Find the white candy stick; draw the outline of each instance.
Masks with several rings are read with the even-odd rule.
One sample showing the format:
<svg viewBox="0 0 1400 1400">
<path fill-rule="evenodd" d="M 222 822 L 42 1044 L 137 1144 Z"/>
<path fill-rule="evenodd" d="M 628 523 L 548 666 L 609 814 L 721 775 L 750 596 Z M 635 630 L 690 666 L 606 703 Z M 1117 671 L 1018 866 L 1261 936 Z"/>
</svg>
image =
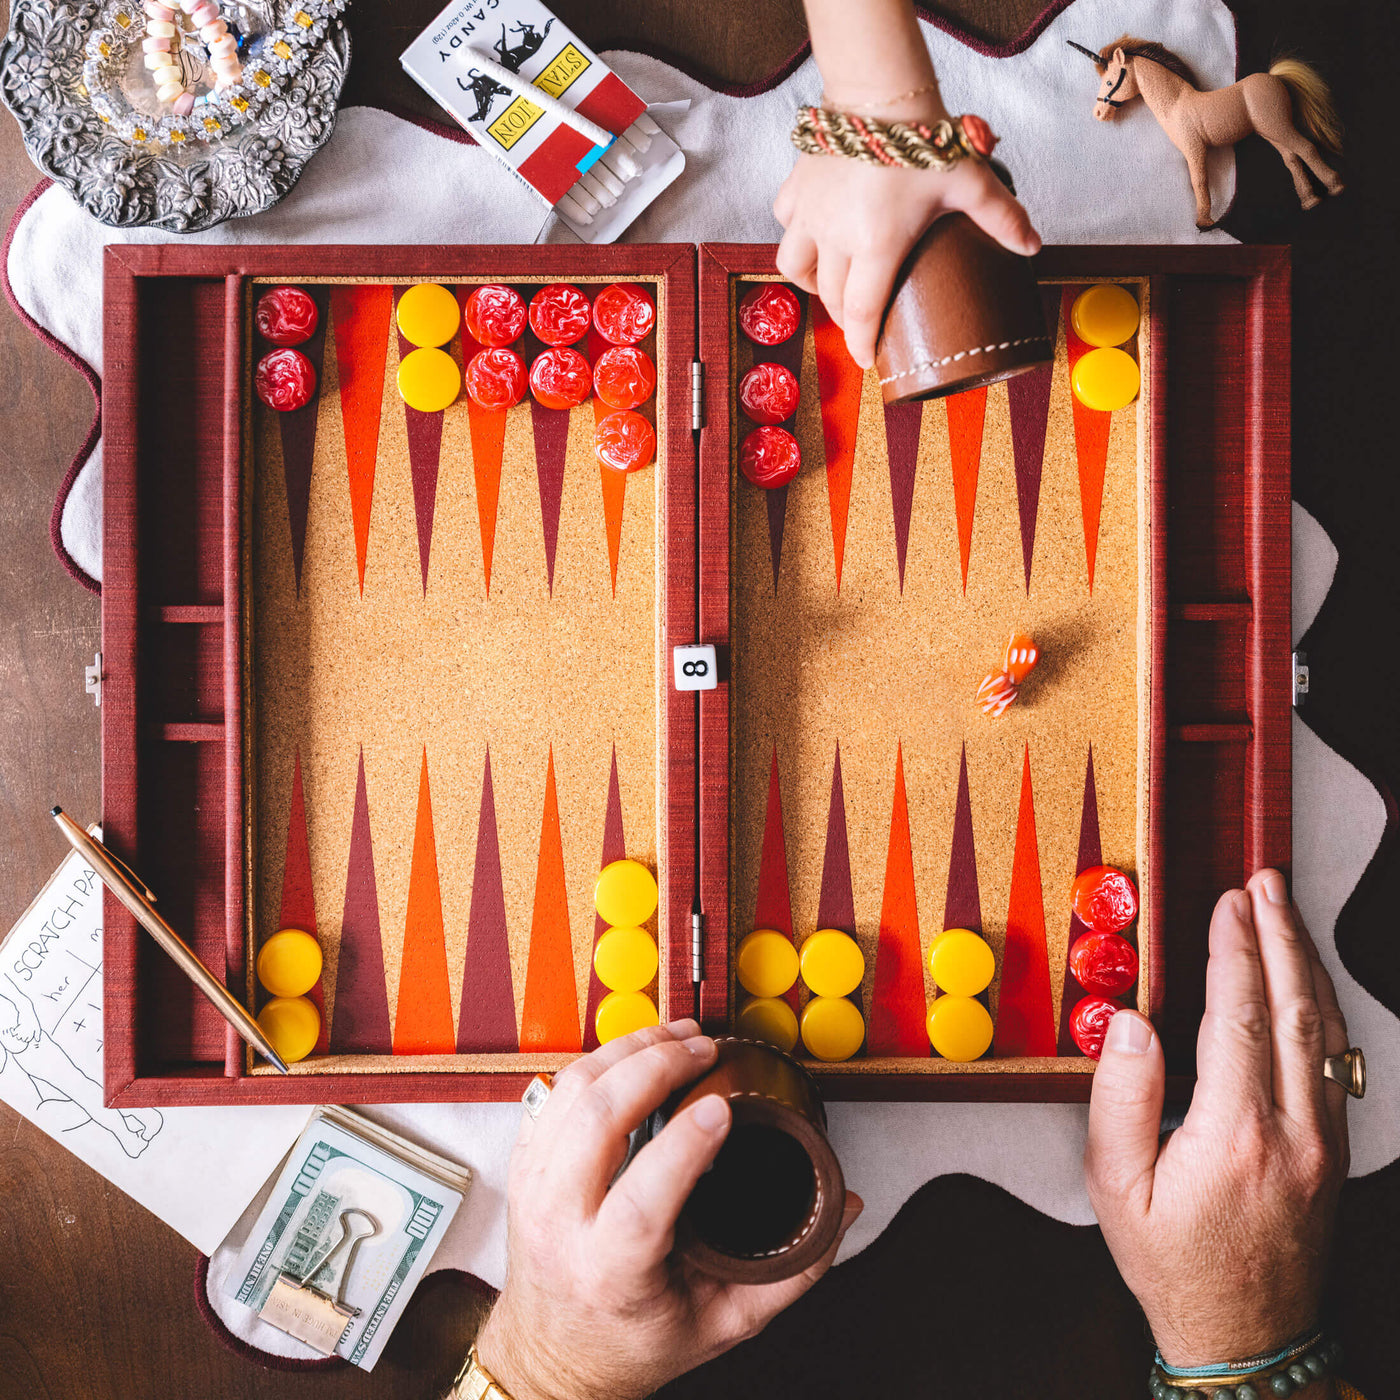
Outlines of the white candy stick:
<svg viewBox="0 0 1400 1400">
<path fill-rule="evenodd" d="M 609 208 L 616 204 L 616 198 L 606 186 L 592 173 L 599 168 L 595 162 L 594 167 L 580 176 L 580 182 L 585 190 L 604 208 Z"/>
<path fill-rule="evenodd" d="M 612 134 L 525 79 L 477 50 L 469 50 L 467 56 L 472 66 L 479 68 L 511 91 L 558 117 L 578 131 L 596 145 L 606 145 L 613 140 Z"/>
<path fill-rule="evenodd" d="M 651 138 L 641 133 L 636 123 L 619 135 L 619 143 L 640 155 L 648 150 L 651 143 Z"/>
<path fill-rule="evenodd" d="M 640 174 L 640 168 L 632 158 L 615 145 L 603 154 L 599 159 L 615 176 L 624 181 L 632 180 Z"/>
<path fill-rule="evenodd" d="M 573 185 L 567 193 L 592 216 L 599 213 L 601 207 L 583 186 L 582 180 Z"/>
<path fill-rule="evenodd" d="M 615 197 L 620 197 L 624 192 L 624 185 L 600 160 L 594 164 L 589 173 L 593 174 L 602 185 Z"/>
<path fill-rule="evenodd" d="M 572 221 L 582 225 L 588 225 L 593 222 L 592 217 L 566 192 L 557 201 L 556 208 Z"/>
<path fill-rule="evenodd" d="M 661 128 L 644 111 L 636 120 L 635 124 L 645 133 L 651 136 L 661 135 Z"/>
</svg>

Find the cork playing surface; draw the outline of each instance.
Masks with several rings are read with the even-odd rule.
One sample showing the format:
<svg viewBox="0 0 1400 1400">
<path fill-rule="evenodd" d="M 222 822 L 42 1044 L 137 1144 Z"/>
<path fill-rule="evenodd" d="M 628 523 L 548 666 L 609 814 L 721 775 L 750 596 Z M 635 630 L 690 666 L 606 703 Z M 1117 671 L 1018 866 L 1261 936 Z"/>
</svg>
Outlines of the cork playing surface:
<svg viewBox="0 0 1400 1400">
<path fill-rule="evenodd" d="M 413 348 L 396 330 L 395 303 L 407 283 L 332 281 L 303 284 L 319 304 L 320 327 L 303 349 L 318 369 L 318 394 L 306 410 L 278 415 L 251 397 L 247 671 L 250 758 L 249 919 L 253 949 L 284 925 L 313 931 L 323 950 L 321 1041 L 302 1071 L 402 1068 L 509 1068 L 517 1051 L 535 1064 L 593 1045 L 593 1011 L 603 992 L 589 966 L 597 927 L 591 891 L 601 865 L 626 853 L 661 877 L 664 776 L 658 764 L 659 527 L 665 432 L 654 467 L 626 475 L 600 467 L 592 449 L 596 399 L 572 411 L 543 409 L 531 399 L 503 412 L 482 411 L 463 395 L 442 413 L 407 409 L 395 387 L 399 359 Z M 666 332 L 659 285 L 645 284 L 658 305 L 658 326 L 640 345 L 656 360 Z M 463 325 L 445 348 L 461 367 L 476 350 Z M 664 372 L 656 396 L 642 409 L 660 429 L 666 413 Z M 666 948 L 665 901 L 648 927 Z M 607 346 L 592 333 L 576 347 L 593 359 Z M 541 347 L 527 334 L 520 350 L 527 363 Z M 450 287 L 462 304 L 474 283 Z M 511 279 L 527 301 L 536 286 Z M 253 337 L 252 361 L 267 348 Z"/>
<path fill-rule="evenodd" d="M 1140 334 L 1126 346 L 1142 366 L 1143 396 L 1123 411 L 1095 413 L 1072 399 L 1069 372 L 1086 347 L 1069 328 L 1069 306 L 1086 284 L 1043 284 L 1043 305 L 1056 347 L 1053 366 L 945 399 L 885 409 L 874 370 L 862 375 L 818 299 L 802 295 L 802 329 L 786 344 L 766 349 L 731 331 L 733 383 L 754 363 L 774 359 L 798 374 L 802 395 L 794 423 L 804 466 L 790 486 L 763 492 L 737 474 L 738 445 L 752 424 L 732 406 L 731 945 L 755 927 L 777 928 L 797 940 L 824 926 L 849 931 L 865 951 L 866 977 L 856 996 L 868 1022 L 865 1050 L 837 1071 L 918 1070 L 1092 1067 L 1075 1049 L 1064 1022 L 1080 991 L 1065 979 L 1067 946 L 1084 928 L 1073 921 L 1068 895 L 1076 871 L 1103 861 L 1146 881 L 1150 661 L 1147 281 L 1126 281 L 1143 310 Z M 924 1014 L 936 990 L 925 966 L 929 942 L 947 926 L 982 932 L 996 955 L 997 975 L 984 998 L 996 1021 L 992 1051 L 974 1066 L 932 1058 Z M 1032 633 L 1043 657 L 1012 707 L 998 719 L 982 715 L 972 699 L 979 683 L 999 662 L 1012 630 Z M 1145 971 L 1125 1003 L 1146 1006 L 1147 914 L 1135 929 Z M 753 281 L 731 280 L 732 311 Z"/>
</svg>

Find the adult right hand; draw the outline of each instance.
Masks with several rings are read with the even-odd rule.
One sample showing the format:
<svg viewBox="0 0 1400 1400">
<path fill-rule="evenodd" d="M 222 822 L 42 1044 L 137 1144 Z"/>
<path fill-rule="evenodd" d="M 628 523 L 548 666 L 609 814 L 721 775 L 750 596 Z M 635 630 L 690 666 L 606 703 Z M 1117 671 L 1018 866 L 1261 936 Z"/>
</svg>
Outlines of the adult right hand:
<svg viewBox="0 0 1400 1400">
<path fill-rule="evenodd" d="M 1184 1125 L 1158 1145 L 1165 1076 L 1162 1048 L 1149 1021 L 1127 1010 L 1113 1016 L 1093 1085 L 1085 1166 L 1090 1198 L 1120 1273 L 1141 1304 L 1163 1357 L 1171 1365 L 1190 1366 L 1244 1358 L 1275 1349 L 1317 1323 L 1339 1192 L 1348 1170 L 1347 1094 L 1323 1076 L 1323 1057 L 1345 1051 L 1349 1040 L 1332 983 L 1277 870 L 1261 870 L 1244 890 L 1224 894 L 1211 921 L 1206 1008 L 1198 1039 L 1198 1083 Z"/>
<path fill-rule="evenodd" d="M 613 1179 L 627 1152 L 628 1137 L 669 1095 L 713 1067 L 717 1049 L 694 1021 L 683 1020 L 616 1039 L 560 1071 L 538 1119 L 523 1118 L 508 1180 L 508 1268 L 504 1289 L 476 1344 L 481 1363 L 516 1400 L 640 1400 L 669 1380 L 753 1336 L 815 1283 L 833 1262 L 842 1237 L 861 1209 L 861 1199 L 848 1191 L 840 1235 L 826 1254 L 802 1275 L 767 1285 L 736 1285 L 712 1277 L 671 1256 L 677 1218 L 692 1189 L 719 1152 L 733 1120 L 726 1100 L 710 1094 L 676 1117 Z"/>
</svg>

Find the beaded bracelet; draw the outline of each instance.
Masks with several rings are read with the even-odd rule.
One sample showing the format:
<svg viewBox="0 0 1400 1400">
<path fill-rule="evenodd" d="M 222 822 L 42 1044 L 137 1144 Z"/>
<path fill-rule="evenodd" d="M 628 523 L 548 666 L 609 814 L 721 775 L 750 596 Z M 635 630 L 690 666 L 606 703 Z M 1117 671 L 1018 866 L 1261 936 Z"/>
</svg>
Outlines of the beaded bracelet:
<svg viewBox="0 0 1400 1400">
<path fill-rule="evenodd" d="M 1149 1391 L 1154 1400 L 1285 1400 L 1332 1372 L 1341 1355 L 1338 1343 L 1326 1340 L 1320 1329 L 1300 1336 L 1272 1354 L 1263 1354 L 1244 1360 L 1184 1368 L 1169 1366 L 1157 1351 L 1149 1376 Z"/>
</svg>

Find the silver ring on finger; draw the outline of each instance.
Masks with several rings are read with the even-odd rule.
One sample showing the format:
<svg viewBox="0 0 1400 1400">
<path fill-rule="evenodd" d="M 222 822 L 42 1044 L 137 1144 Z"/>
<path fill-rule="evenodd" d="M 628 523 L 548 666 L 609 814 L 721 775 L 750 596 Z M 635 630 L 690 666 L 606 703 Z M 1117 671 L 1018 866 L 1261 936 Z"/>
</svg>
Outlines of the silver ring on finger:
<svg viewBox="0 0 1400 1400">
<path fill-rule="evenodd" d="M 527 1113 L 533 1118 L 538 1118 L 551 1092 L 553 1078 L 552 1074 L 544 1073 L 535 1076 L 526 1088 L 521 1101 Z"/>
<path fill-rule="evenodd" d="M 1354 1098 L 1364 1098 L 1366 1086 L 1366 1066 L 1363 1051 L 1358 1047 L 1351 1047 L 1344 1053 L 1328 1057 L 1324 1060 L 1323 1071 L 1324 1078 L 1339 1084 Z"/>
</svg>

